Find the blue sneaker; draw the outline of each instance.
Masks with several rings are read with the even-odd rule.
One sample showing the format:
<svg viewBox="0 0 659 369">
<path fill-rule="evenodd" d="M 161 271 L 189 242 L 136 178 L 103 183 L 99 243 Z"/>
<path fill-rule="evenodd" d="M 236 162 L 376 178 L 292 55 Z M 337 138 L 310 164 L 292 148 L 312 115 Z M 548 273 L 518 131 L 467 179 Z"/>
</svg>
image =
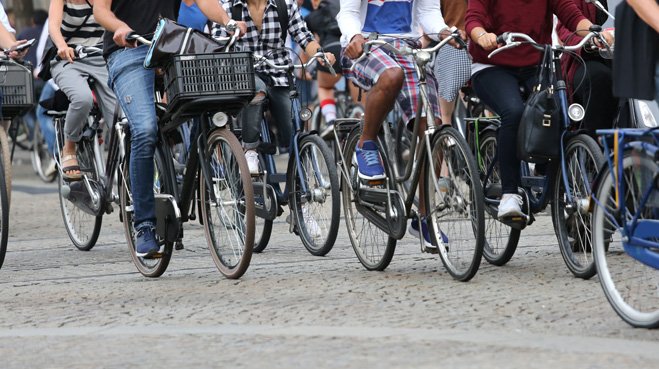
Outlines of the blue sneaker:
<svg viewBox="0 0 659 369">
<path fill-rule="evenodd" d="M 424 246 L 430 251 L 438 251 L 437 246 L 432 243 L 427 224 L 427 221 L 424 217 L 422 220 L 422 230 L 424 241 Z M 419 224 L 417 218 L 413 218 L 409 227 L 408 231 L 413 237 L 419 238 Z M 440 234 L 444 245 L 448 245 L 448 238 L 440 229 Z"/>
<path fill-rule="evenodd" d="M 368 180 L 376 180 L 385 178 L 385 173 L 380 155 L 375 142 L 370 140 L 368 140 L 363 142 L 362 147 L 356 146 L 353 161 L 355 161 L 358 167 L 358 174 L 361 179 Z"/>
<path fill-rule="evenodd" d="M 154 258 L 159 252 L 159 247 L 157 244 L 155 237 L 155 229 L 147 226 L 142 228 L 137 231 L 135 238 L 136 256 L 143 258 L 148 259 Z"/>
</svg>

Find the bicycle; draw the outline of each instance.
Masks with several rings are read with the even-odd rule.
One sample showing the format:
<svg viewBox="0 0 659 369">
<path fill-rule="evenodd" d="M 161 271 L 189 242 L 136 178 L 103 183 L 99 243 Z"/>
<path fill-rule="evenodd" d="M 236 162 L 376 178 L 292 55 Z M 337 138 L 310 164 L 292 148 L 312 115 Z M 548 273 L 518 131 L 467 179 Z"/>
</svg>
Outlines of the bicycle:
<svg viewBox="0 0 659 369">
<path fill-rule="evenodd" d="M 566 90 L 560 67 L 560 57 L 563 52 L 579 49 L 591 39 L 599 36 L 600 27 L 595 25 L 579 44 L 572 46 L 551 46 L 553 73 L 562 121 L 561 127 L 560 158 L 546 165 L 546 174 L 536 164 L 534 169 L 526 162 L 521 163 L 521 186 L 518 190 L 524 201 L 522 208 L 524 216 L 513 219 L 497 219 L 498 206 L 501 195 L 501 184 L 498 171 L 498 161 L 496 153 L 497 131 L 499 123 L 497 118 L 485 118 L 486 127 L 473 129 L 482 175 L 486 209 L 486 244 L 484 250 L 484 258 L 493 265 L 502 266 L 510 260 L 516 250 L 522 230 L 534 221 L 534 215 L 543 210 L 551 203 L 551 215 L 562 256 L 568 268 L 576 277 L 587 279 L 595 275 L 595 265 L 591 254 L 592 248 L 588 200 L 591 194 L 591 184 L 604 160 L 601 150 L 594 139 L 579 129 L 578 122 L 583 116 L 583 107 L 574 104 L 568 108 Z M 530 36 L 520 33 L 504 33 L 496 39 L 503 46 L 490 53 L 490 57 L 505 50 L 528 43 L 538 50 L 544 50 L 545 45 L 538 44 Z"/>
<path fill-rule="evenodd" d="M 625 321 L 634 327 L 653 328 L 659 327 L 659 296 L 657 292 L 659 279 L 659 128 L 649 129 L 613 129 L 596 131 L 604 148 L 606 160 L 593 186 L 592 204 L 593 212 L 592 220 L 594 257 L 600 282 L 607 299 L 617 314 Z"/>
<path fill-rule="evenodd" d="M 261 144 L 260 154 L 261 176 L 254 184 L 256 203 L 256 215 L 258 219 L 256 240 L 254 250 L 261 253 L 266 247 L 272 232 L 273 220 L 283 213 L 282 205 L 289 205 L 290 214 L 287 220 L 290 224 L 289 232 L 298 234 L 305 248 L 314 256 L 324 256 L 332 249 L 338 232 L 340 213 L 339 181 L 332 153 L 324 140 L 319 137 L 316 131 L 303 132 L 303 122 L 311 117 L 311 112 L 307 109 L 302 109 L 293 75 L 295 69 L 306 69 L 318 59 L 322 58 L 332 73 L 334 72 L 323 52 L 319 51 L 307 63 L 299 65 L 276 65 L 261 55 L 254 55 L 256 64 L 265 63 L 275 69 L 286 71 L 290 90 L 291 110 L 293 129 L 291 144 L 289 150 L 290 154 L 286 173 L 279 173 L 276 168 L 272 143 L 267 122 L 263 119 L 261 123 Z M 282 191 L 280 183 L 286 183 Z"/>
<path fill-rule="evenodd" d="M 358 178 L 356 164 L 351 160 L 361 134 L 360 121 L 347 119 L 335 122 L 335 138 L 342 149 L 338 166 L 341 170 L 344 211 L 349 238 L 358 259 L 367 270 L 384 270 L 391 261 L 397 241 L 405 235 L 407 218 L 416 218 L 420 221 L 419 216 L 412 208 L 420 177 L 423 172 L 425 183 L 425 197 L 418 201 L 424 201 L 428 213 L 430 235 L 443 264 L 454 279 L 467 282 L 478 272 L 483 248 L 483 206 L 482 191 L 475 162 L 463 137 L 453 128 L 447 125 L 437 127 L 433 119 L 429 119 L 421 142 L 417 142 L 420 120 L 415 119 L 408 161 L 399 164 L 396 152 L 399 148 L 392 135 L 389 124 L 383 124 L 383 131 L 377 139 L 385 170 L 386 179 L 364 183 Z M 364 45 L 364 53 L 353 62 L 353 66 L 368 57 L 373 46 L 383 47 L 394 53 L 413 57 L 419 79 L 418 87 L 420 94 L 417 116 L 422 116 L 421 112 L 425 112 L 427 117 L 434 117 L 428 98 L 426 79 L 426 67 L 431 59 L 431 55 L 453 39 L 461 41 L 457 30 L 453 29 L 451 34 L 432 48 L 420 49 L 408 47 L 397 48 L 387 41 L 371 38 Z M 339 132 L 350 132 L 342 145 L 339 141 Z M 424 246 L 423 237 L 420 237 L 421 251 L 434 252 Z M 405 183 L 411 179 L 408 192 Z"/>
<path fill-rule="evenodd" d="M 20 51 L 29 47 L 35 40 L 31 40 L 25 44 L 21 45 L 13 50 L 3 50 L 0 59 L 0 90 L 3 122 L 0 128 L 0 268 L 4 262 L 8 239 L 9 217 L 11 198 L 12 164 L 13 147 L 10 153 L 7 131 L 8 127 L 7 120 L 11 121 L 15 118 L 23 114 L 33 106 L 33 82 L 30 68 L 9 58 L 9 52 L 14 51 Z"/>
<path fill-rule="evenodd" d="M 183 223 L 196 219 L 195 204 L 199 209 L 208 246 L 215 265 L 224 276 L 231 279 L 240 278 L 246 271 L 251 260 L 254 241 L 254 195 L 248 167 L 241 145 L 228 126 L 229 115 L 238 112 L 254 95 L 254 74 L 251 54 L 246 52 L 212 54 L 189 54 L 173 56 L 165 68 L 164 79 L 168 100 L 167 104 L 157 104 L 160 145 L 156 144 L 154 185 L 157 223 L 156 230 L 161 246 L 160 258 L 145 259 L 135 256 L 132 217 L 133 208 L 128 175 L 129 160 L 124 159 L 120 169 L 122 184 L 119 196 L 121 215 L 132 258 L 139 271 L 146 276 L 155 278 L 164 272 L 171 257 L 173 246 L 182 250 Z M 192 131 L 187 161 L 183 169 L 178 163 L 173 148 L 181 140 L 179 126 L 192 118 L 198 118 L 198 124 Z M 240 37 L 237 31 L 233 36 L 218 41 L 228 41 L 226 51 Z M 131 38 L 149 46 L 151 41 L 134 34 Z M 130 154 L 128 145 L 126 159 Z"/>
</svg>

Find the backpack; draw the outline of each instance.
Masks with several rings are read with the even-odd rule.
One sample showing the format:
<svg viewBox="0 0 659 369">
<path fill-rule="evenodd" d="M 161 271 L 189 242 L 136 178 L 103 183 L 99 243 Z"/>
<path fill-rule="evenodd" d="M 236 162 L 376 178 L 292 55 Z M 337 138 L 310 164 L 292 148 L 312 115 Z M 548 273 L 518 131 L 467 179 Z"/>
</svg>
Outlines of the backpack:
<svg viewBox="0 0 659 369">
<path fill-rule="evenodd" d="M 280 37 L 282 41 L 285 45 L 286 40 L 289 21 L 289 17 L 287 5 L 285 0 L 275 0 L 276 5 L 277 9 L 278 17 L 280 23 L 281 33 Z M 241 3 L 236 3 L 236 1 L 232 2 L 231 16 L 233 20 L 238 21 L 243 21 L 242 16 L 242 12 L 243 8 Z"/>
</svg>

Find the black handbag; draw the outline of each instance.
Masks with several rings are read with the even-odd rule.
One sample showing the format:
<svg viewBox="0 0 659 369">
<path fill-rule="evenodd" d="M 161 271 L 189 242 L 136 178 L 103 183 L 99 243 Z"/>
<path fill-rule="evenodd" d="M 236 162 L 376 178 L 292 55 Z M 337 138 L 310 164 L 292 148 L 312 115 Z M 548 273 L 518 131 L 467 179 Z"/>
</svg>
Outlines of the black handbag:
<svg viewBox="0 0 659 369">
<path fill-rule="evenodd" d="M 209 54 L 223 51 L 223 45 L 205 33 L 186 27 L 166 18 L 162 18 L 158 23 L 152 42 L 144 62 L 144 67 L 148 69 L 155 68 L 164 67 L 173 56 L 184 54 Z"/>
<path fill-rule="evenodd" d="M 562 118 L 554 89 L 553 78 L 551 72 L 552 54 L 550 46 L 546 46 L 544 52 L 542 63 L 539 69 L 538 81 L 526 103 L 518 129 L 517 144 L 517 154 L 518 158 L 530 163 L 545 163 L 557 159 L 560 154 L 560 141 Z"/>
</svg>

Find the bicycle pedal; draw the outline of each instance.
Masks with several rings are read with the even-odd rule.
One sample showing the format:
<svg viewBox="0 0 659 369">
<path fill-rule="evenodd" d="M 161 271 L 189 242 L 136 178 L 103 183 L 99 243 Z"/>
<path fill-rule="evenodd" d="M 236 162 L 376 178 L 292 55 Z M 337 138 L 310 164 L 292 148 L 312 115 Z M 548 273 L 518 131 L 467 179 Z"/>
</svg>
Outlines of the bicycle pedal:
<svg viewBox="0 0 659 369">
<path fill-rule="evenodd" d="M 515 229 L 520 230 L 524 229 L 527 226 L 529 217 L 526 215 L 516 215 L 512 216 L 506 216 L 499 218 L 499 221 Z"/>
<path fill-rule="evenodd" d="M 370 180 L 362 180 L 362 184 L 363 183 L 371 187 L 380 186 L 381 186 L 385 185 L 385 181 L 386 179 L 382 178 L 384 179 Z"/>
<path fill-rule="evenodd" d="M 432 247 L 424 246 L 422 250 L 424 253 L 435 254 L 439 254 L 439 250 L 437 247 L 433 246 Z"/>
</svg>

